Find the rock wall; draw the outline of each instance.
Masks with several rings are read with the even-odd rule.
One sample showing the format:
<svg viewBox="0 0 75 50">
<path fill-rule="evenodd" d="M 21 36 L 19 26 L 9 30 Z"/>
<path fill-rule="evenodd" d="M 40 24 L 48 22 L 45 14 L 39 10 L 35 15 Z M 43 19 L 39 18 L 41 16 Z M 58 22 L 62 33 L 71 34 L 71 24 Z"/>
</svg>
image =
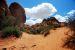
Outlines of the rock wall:
<svg viewBox="0 0 75 50">
<path fill-rule="evenodd" d="M 12 4 L 8 7 L 6 0 L 0 0 L 0 21 L 1 21 L 7 16 L 7 17 L 11 17 L 12 16 L 16 18 L 15 25 L 18 25 L 20 28 L 23 27 L 24 24 L 26 20 L 26 17 L 24 8 L 22 6 L 15 2 L 14 3 L 10 3 Z M 0 22 L 0 23 L 1 23 L 1 22 Z"/>
<path fill-rule="evenodd" d="M 6 0 L 0 0 L 0 8 L 2 8 L 5 12 L 5 16 L 10 16 L 11 15 L 10 11 L 6 2 Z"/>
</svg>

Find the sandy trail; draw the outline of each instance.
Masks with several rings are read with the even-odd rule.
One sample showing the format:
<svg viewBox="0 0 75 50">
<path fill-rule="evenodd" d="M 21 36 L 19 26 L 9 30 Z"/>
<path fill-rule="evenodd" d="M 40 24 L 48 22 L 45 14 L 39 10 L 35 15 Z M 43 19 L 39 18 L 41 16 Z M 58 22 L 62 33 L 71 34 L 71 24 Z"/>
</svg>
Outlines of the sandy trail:
<svg viewBox="0 0 75 50">
<path fill-rule="evenodd" d="M 57 28 L 56 30 L 51 30 L 49 35 L 46 37 L 45 37 L 42 35 L 32 35 L 25 33 L 23 33 L 22 37 L 14 42 L 14 45 L 10 46 L 9 44 L 10 47 L 7 47 L 7 50 L 71 50 L 67 48 L 63 48 L 62 46 L 64 42 L 65 38 L 66 40 L 67 35 L 64 34 L 69 30 L 69 29 L 65 27 L 61 28 Z M 12 42 L 12 44 L 13 44 L 13 43 Z"/>
</svg>

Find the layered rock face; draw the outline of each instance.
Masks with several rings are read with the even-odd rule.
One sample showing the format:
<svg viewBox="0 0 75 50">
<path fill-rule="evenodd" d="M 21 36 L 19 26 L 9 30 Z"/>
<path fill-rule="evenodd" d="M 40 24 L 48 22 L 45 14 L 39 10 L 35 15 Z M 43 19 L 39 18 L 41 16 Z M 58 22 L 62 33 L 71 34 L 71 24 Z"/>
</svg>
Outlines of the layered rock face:
<svg viewBox="0 0 75 50">
<path fill-rule="evenodd" d="M 10 16 L 11 15 L 10 11 L 6 2 L 6 0 L 0 0 L 0 9 L 3 9 L 5 13 L 5 16 Z"/>
<path fill-rule="evenodd" d="M 42 23 L 45 24 L 52 25 L 59 24 L 59 21 L 54 17 L 50 17 L 52 18 L 44 19 Z"/>
<path fill-rule="evenodd" d="M 31 28 L 36 29 L 43 27 L 46 27 L 50 25 L 51 26 L 65 26 L 65 22 L 59 22 L 55 17 L 52 17 L 45 19 L 41 22 L 43 23 L 38 23 L 34 25 L 33 25 L 30 27 L 29 28 L 30 29 Z M 29 27 L 27 26 L 25 24 L 25 28 L 28 28 Z"/>
<path fill-rule="evenodd" d="M 15 22 L 14 20 L 15 24 L 16 25 L 21 28 L 21 26 L 22 28 L 24 24 L 26 20 L 26 18 L 25 11 L 23 7 L 17 3 L 16 2 L 12 3 L 11 4 L 8 8 L 8 6 L 6 0 L 0 0 L 0 25 L 3 20 L 4 22 L 4 18 L 13 16 L 16 20 Z"/>
<path fill-rule="evenodd" d="M 6 23 L 5 19 L 11 15 L 10 11 L 6 2 L 6 0 L 0 0 L 0 30 L 5 27 L 2 25 L 5 25 L 5 21 Z"/>
<path fill-rule="evenodd" d="M 22 27 L 26 20 L 26 17 L 24 8 L 20 5 L 18 3 L 14 2 L 15 3 L 12 3 L 9 7 L 10 10 L 12 15 L 15 17 L 16 17 L 16 24 L 21 27 Z"/>
</svg>

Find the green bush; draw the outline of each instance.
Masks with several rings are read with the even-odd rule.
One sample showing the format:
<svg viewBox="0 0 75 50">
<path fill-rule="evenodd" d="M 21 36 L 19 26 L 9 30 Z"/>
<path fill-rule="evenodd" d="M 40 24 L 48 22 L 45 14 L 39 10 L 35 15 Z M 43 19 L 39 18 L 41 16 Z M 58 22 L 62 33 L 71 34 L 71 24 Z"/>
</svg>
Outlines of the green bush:
<svg viewBox="0 0 75 50">
<path fill-rule="evenodd" d="M 16 37 L 17 38 L 18 38 L 22 35 L 19 29 L 17 28 L 19 27 L 7 27 L 2 30 L 3 34 L 2 34 L 1 38 L 6 38 L 12 35 Z"/>
<path fill-rule="evenodd" d="M 12 16 L 7 16 L 9 17 L 6 16 L 4 20 L 3 22 L 2 20 L 2 24 L 5 26 L 14 26 L 15 24 L 15 18 Z"/>
<path fill-rule="evenodd" d="M 54 28 L 60 28 L 61 26 L 56 24 L 55 26 L 54 24 Z"/>
<path fill-rule="evenodd" d="M 0 30 L 4 28 L 5 27 L 10 26 L 14 26 L 15 24 L 15 22 L 16 18 L 12 16 L 5 16 L 5 12 L 3 8 L 1 6 L 0 8 Z"/>
<path fill-rule="evenodd" d="M 72 49 L 70 50 L 75 50 L 75 13 L 73 14 L 71 15 L 73 16 L 71 16 L 67 19 L 68 23 L 67 21 L 67 26 L 70 30 L 67 32 L 71 31 L 72 33 L 72 35 L 67 34 L 68 38 L 66 38 L 66 41 L 65 39 L 63 47 L 66 47 Z"/>
<path fill-rule="evenodd" d="M 48 26 L 42 26 L 38 28 L 34 29 L 30 29 L 30 32 L 28 33 L 33 34 L 37 34 L 35 35 L 40 34 L 48 34 L 50 29 L 54 28 L 55 27 L 50 25 Z"/>
<path fill-rule="evenodd" d="M 0 17 L 5 17 L 5 12 L 1 6 L 0 9 Z"/>
<path fill-rule="evenodd" d="M 15 18 L 12 16 L 6 16 L 1 20 L 0 21 L 0 30 L 6 27 L 11 26 L 15 26 Z"/>
<path fill-rule="evenodd" d="M 67 38 L 64 42 L 64 43 L 63 47 L 70 48 L 73 50 L 75 50 L 74 47 L 75 49 L 75 37 L 71 36 Z"/>
</svg>

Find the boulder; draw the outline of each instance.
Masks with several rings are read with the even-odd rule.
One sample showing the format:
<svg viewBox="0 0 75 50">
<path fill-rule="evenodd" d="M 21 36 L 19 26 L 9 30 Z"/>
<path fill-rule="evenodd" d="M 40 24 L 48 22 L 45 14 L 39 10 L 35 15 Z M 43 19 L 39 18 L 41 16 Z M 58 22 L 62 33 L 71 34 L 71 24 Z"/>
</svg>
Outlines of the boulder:
<svg viewBox="0 0 75 50">
<path fill-rule="evenodd" d="M 23 27 L 24 24 L 26 20 L 26 17 L 24 8 L 19 4 L 15 2 L 13 3 L 11 3 L 11 5 L 9 7 L 11 13 L 16 19 L 16 23 L 19 27 Z"/>
</svg>

